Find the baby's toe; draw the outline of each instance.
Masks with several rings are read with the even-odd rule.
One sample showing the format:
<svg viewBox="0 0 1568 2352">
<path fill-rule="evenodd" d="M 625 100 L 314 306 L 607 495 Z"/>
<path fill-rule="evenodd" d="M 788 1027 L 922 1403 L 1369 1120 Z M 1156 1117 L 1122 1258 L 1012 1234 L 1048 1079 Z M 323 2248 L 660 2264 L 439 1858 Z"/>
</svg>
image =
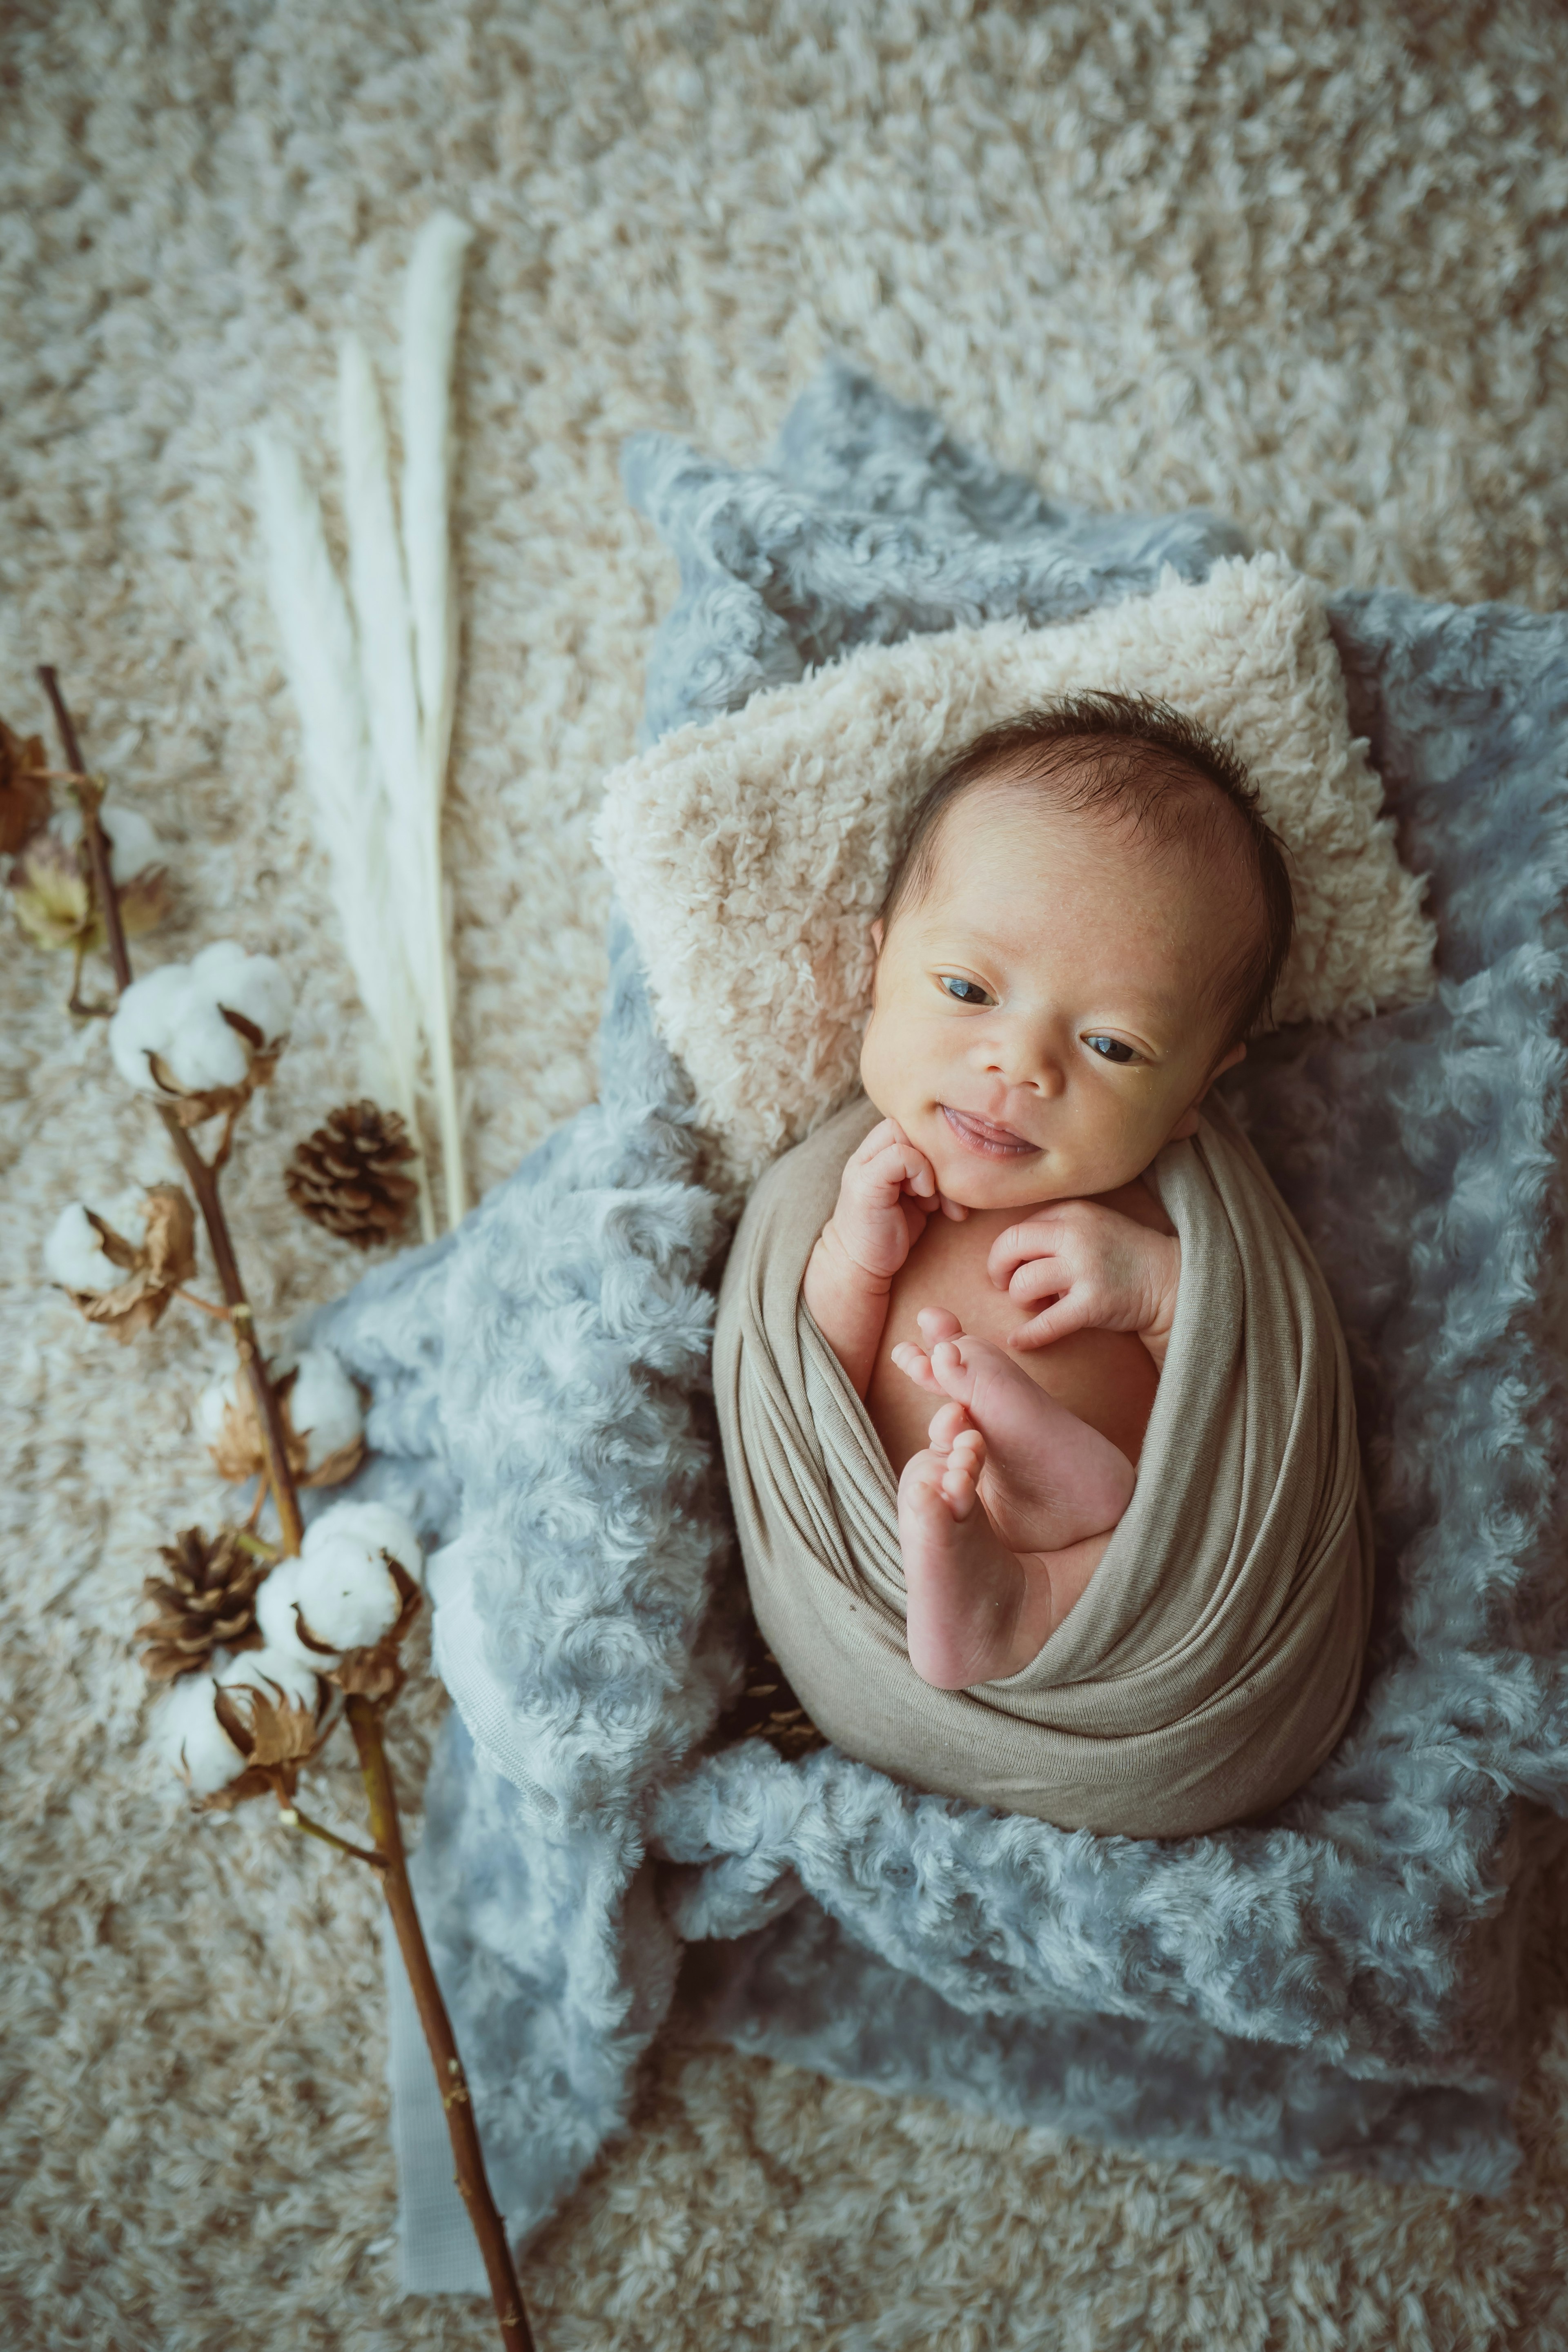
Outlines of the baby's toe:
<svg viewBox="0 0 1568 2352">
<path fill-rule="evenodd" d="M 957 1439 L 972 1427 L 966 1408 L 959 1402 L 950 1401 L 942 1405 L 931 1418 L 928 1431 L 928 1443 L 931 1448 L 944 1452 L 950 1449 Z"/>
<path fill-rule="evenodd" d="M 966 1404 L 973 1393 L 974 1382 L 973 1370 L 966 1364 L 963 1336 L 961 1331 L 957 1337 L 941 1339 L 931 1345 L 929 1360 L 934 1383 L 951 1398 Z"/>
<path fill-rule="evenodd" d="M 949 1311 L 938 1308 L 919 1310 L 917 1320 L 928 1349 L 940 1341 L 955 1339 L 963 1329 L 959 1318 Z"/>
</svg>

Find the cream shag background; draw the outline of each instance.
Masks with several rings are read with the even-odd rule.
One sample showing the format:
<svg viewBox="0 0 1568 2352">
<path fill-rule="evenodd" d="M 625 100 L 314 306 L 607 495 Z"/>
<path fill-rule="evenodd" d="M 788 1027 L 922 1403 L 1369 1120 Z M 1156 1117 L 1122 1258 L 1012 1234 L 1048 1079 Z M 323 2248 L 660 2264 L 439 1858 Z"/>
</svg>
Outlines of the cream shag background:
<svg viewBox="0 0 1568 2352">
<path fill-rule="evenodd" d="M 653 423 L 749 460 L 833 343 L 1061 496 L 1115 506 L 1217 505 L 1320 578 L 1552 606 L 1563 596 L 1568 18 L 1553 8 L 1067 0 L 994 8 L 835 0 L 10 0 L 3 14 L 0 710 L 37 724 L 35 659 L 59 664 L 96 758 L 172 839 L 183 896 L 169 952 L 225 931 L 287 956 L 306 991 L 294 1045 L 239 1157 L 232 1195 L 259 1305 L 272 1327 L 353 1273 L 350 1255 L 295 1223 L 279 1185 L 289 1144 L 353 1082 L 357 1023 L 292 779 L 293 734 L 259 588 L 244 431 L 265 414 L 321 468 L 332 436 L 334 330 L 346 318 L 385 356 L 410 234 L 438 201 L 477 224 L 462 350 L 464 665 L 450 845 L 458 906 L 466 1105 L 477 1177 L 489 1183 L 592 1089 L 605 887 L 586 846 L 598 776 L 632 751 L 644 651 L 672 569 L 618 490 L 618 436 Z M 193 1826 L 146 1755 L 127 1633 L 152 1543 L 214 1503 L 188 1425 L 219 1349 L 184 1321 L 121 1353 L 38 1283 L 41 1236 L 62 1199 L 165 1170 L 144 1111 L 107 1087 L 101 1031 L 70 1032 L 57 970 L 5 943 L 0 1733 L 4 1963 L 0 2336 L 15 2347 L 481 2347 L 493 2339 L 480 2305 L 396 2304 L 374 1892 L 329 1856 L 286 1847 L 263 1809 Z M 548 2347 L 1540 2347 L 1568 2343 L 1568 2034 L 1561 1927 L 1541 1921 L 1532 1981 L 1547 2042 L 1524 2104 L 1529 2158 L 1515 2197 L 1496 2206 L 1344 2182 L 1279 2189 L 1068 2147 L 714 2052 L 664 2052 L 636 2122 L 533 2252 L 526 2278 Z M 402 1709 L 397 1758 L 413 1803 L 441 1698 L 426 1682 Z"/>
<path fill-rule="evenodd" d="M 1417 1002 L 1433 992 L 1435 932 L 1417 882 L 1402 866 L 1365 742 L 1350 735 L 1345 685 L 1317 583 L 1268 553 L 1218 562 L 1201 583 L 1169 577 L 1153 591 L 1047 631 L 1014 620 L 911 637 L 752 697 L 739 712 L 680 728 L 609 776 L 593 835 L 639 946 L 661 1034 L 692 1076 L 699 1118 L 716 1140 L 720 1173 L 745 1189 L 777 1154 L 807 1135 L 855 1085 L 873 976 L 869 932 L 911 804 L 944 763 L 980 731 L 1074 689 L 1143 692 L 1170 700 L 1231 741 L 1247 764 L 1265 816 L 1289 849 L 1298 927 L 1272 1006 L 1277 1022 L 1325 1021 Z"/>
</svg>

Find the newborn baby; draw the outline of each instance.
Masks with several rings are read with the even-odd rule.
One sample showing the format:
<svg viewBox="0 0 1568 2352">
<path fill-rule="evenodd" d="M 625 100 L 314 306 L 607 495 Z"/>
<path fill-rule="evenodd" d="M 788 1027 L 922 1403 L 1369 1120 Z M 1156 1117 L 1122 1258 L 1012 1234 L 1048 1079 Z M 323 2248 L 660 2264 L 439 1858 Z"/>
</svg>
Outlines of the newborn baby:
<svg viewBox="0 0 1568 2352">
<path fill-rule="evenodd" d="M 1290 893 L 1282 858 L 1237 760 L 1191 722 L 1150 717 L 1104 703 L 1000 730 L 974 745 L 926 798 L 873 931 L 877 980 L 860 1067 L 868 1098 L 883 1116 L 847 1163 L 837 1204 L 808 1262 L 804 1301 L 868 1409 L 896 1472 L 910 1660 L 926 1682 L 955 1688 L 1013 1675 L 1033 1659 L 1083 1592 L 1126 1506 L 1179 1291 L 1181 1250 L 1141 1176 L 1164 1144 L 1195 1132 L 1198 1105 L 1266 1006 L 1290 942 Z"/>
<path fill-rule="evenodd" d="M 1307 1780 L 1340 1736 L 1355 1699 L 1370 1610 L 1373 1552 L 1346 1347 L 1320 1271 L 1256 1152 L 1211 1088 L 1265 1011 L 1292 938 L 1289 877 L 1245 772 L 1230 750 L 1167 706 L 1092 695 L 985 735 L 950 766 L 921 802 L 873 930 L 875 992 L 860 1062 L 865 1092 L 772 1165 L 752 1193 L 724 1273 L 714 1339 L 715 1402 L 755 1618 L 809 1715 L 832 1743 L 917 1787 L 1110 1834 L 1187 1836 L 1268 1810 Z"/>
</svg>

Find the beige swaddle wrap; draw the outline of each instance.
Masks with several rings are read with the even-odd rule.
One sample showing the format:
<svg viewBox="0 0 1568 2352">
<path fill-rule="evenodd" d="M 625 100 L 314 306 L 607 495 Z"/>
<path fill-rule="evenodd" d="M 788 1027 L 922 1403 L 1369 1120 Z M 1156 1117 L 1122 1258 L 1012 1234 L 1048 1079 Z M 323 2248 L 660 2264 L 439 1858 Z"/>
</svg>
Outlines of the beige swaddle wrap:
<svg viewBox="0 0 1568 2352">
<path fill-rule="evenodd" d="M 1356 1696 L 1370 1608 L 1373 1554 L 1345 1343 L 1319 1268 L 1255 1153 L 1224 1108 L 1211 1102 L 1194 1139 L 1164 1148 L 1149 1178 L 1182 1243 L 1182 1273 L 1175 1321 L 1129 1506 L 1086 1592 L 1029 1666 L 1008 1679 L 954 1692 L 927 1686 L 909 1661 L 894 1476 L 870 1419 L 800 1298 L 807 1258 L 836 1202 L 845 1161 L 879 1117 L 862 1097 L 771 1168 L 754 1189 L 733 1244 L 721 1295 L 714 1356 L 718 1413 L 750 1589 L 758 1622 L 818 1728 L 845 1750 L 921 1788 L 1102 1833 L 1177 1837 L 1235 1822 L 1278 1802 L 1305 1781 L 1338 1739 Z"/>
</svg>

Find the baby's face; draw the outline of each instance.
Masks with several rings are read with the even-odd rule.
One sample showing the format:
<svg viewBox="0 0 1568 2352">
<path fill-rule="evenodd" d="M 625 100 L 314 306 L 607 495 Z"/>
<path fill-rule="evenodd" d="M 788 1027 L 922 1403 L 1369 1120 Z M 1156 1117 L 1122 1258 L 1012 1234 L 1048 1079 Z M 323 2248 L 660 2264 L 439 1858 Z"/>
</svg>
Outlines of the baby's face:
<svg viewBox="0 0 1568 2352">
<path fill-rule="evenodd" d="M 860 1068 L 868 1097 L 931 1160 L 942 1192 L 974 1210 L 1098 1194 L 1133 1180 L 1173 1136 L 1194 1131 L 1196 1104 L 1215 1075 L 1243 1056 L 1241 1045 L 1227 1050 L 1205 991 L 1237 940 L 1234 875 L 1191 872 L 1188 859 L 1146 851 L 1102 817 L 1061 811 L 1031 793 L 978 788 L 948 814 L 937 845 L 937 871 L 923 898 L 905 899 L 879 944 L 874 1004 Z"/>
</svg>

